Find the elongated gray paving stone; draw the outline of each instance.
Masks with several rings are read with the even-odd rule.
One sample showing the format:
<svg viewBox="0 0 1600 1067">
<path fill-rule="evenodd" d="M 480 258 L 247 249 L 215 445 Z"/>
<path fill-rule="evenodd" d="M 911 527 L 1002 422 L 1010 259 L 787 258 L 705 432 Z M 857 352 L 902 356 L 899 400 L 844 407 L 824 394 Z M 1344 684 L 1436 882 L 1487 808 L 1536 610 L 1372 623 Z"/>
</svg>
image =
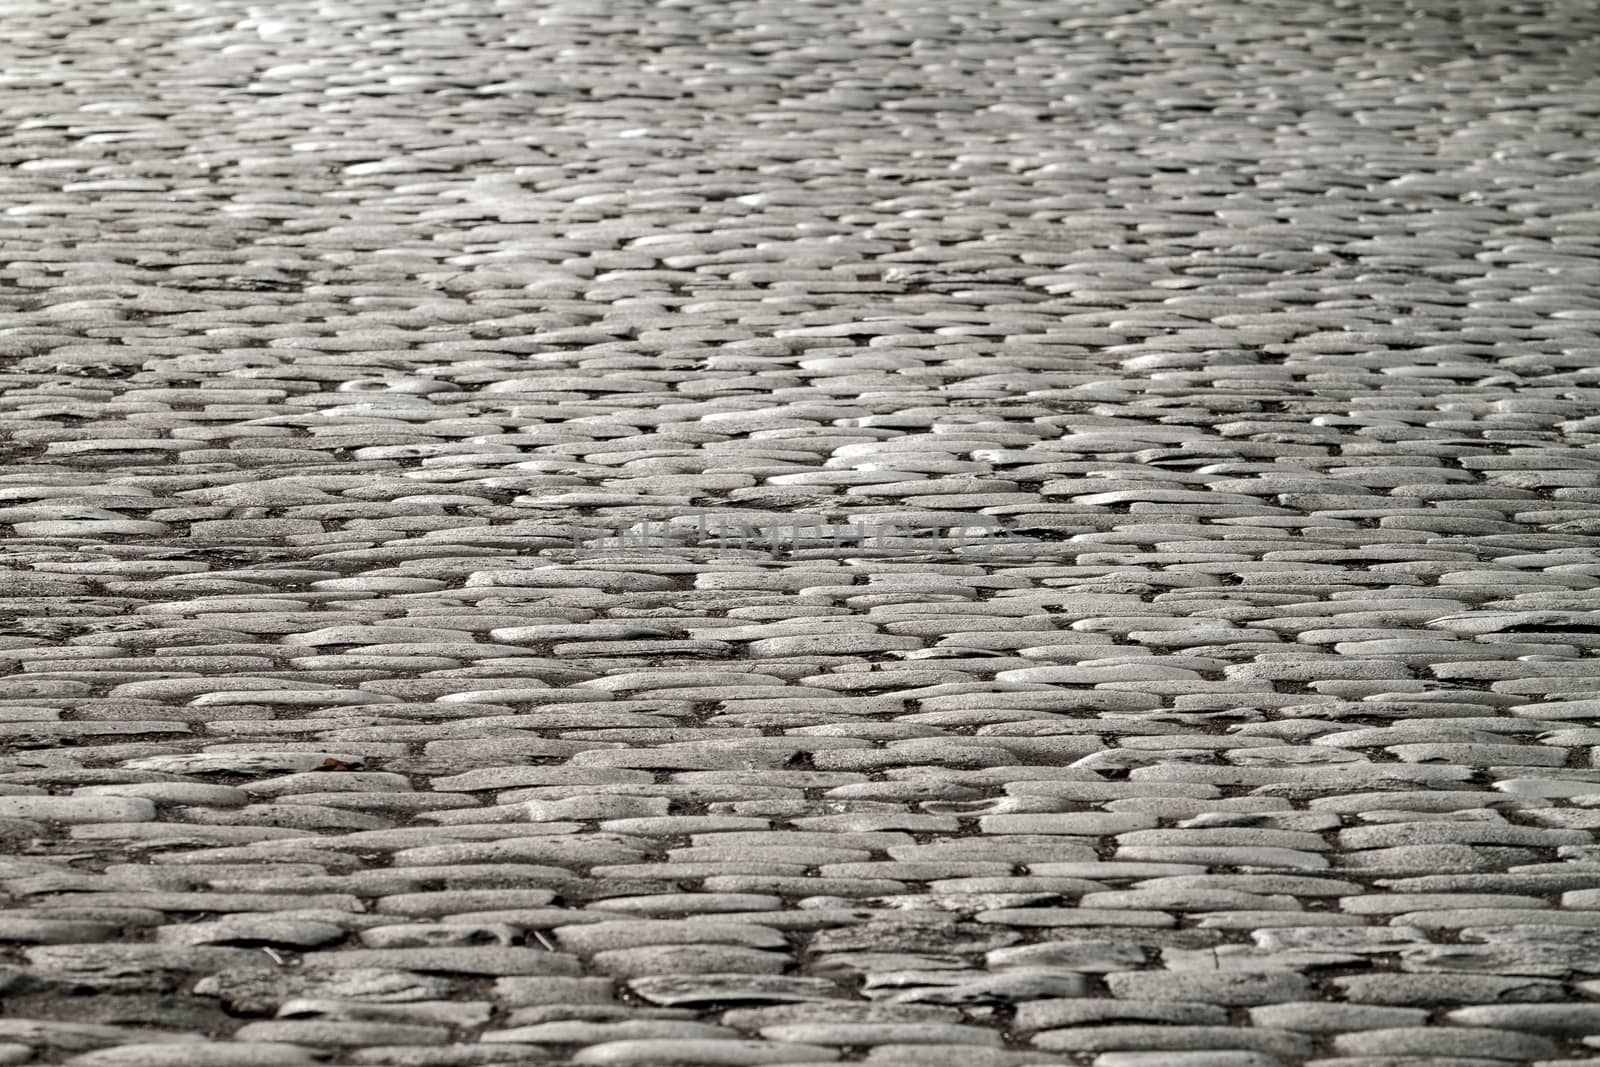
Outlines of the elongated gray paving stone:
<svg viewBox="0 0 1600 1067">
<path fill-rule="evenodd" d="M 573 1058 L 574 1063 L 589 1065 L 627 1065 L 660 1063 L 665 1056 L 669 1062 L 703 1064 L 712 1067 L 754 1067 L 763 1064 L 824 1063 L 836 1061 L 839 1055 L 827 1047 L 790 1042 L 763 1041 L 674 1039 L 653 1039 L 649 1040 L 621 1040 L 592 1045 L 578 1052 Z"/>
<path fill-rule="evenodd" d="M 705 973 L 693 975 L 663 975 L 634 978 L 628 982 L 628 987 L 634 994 L 650 1003 L 671 1007 L 690 1005 L 750 1002 L 773 1003 L 827 1001 L 842 998 L 847 994 L 841 986 L 823 979 L 795 976 Z"/>
<path fill-rule="evenodd" d="M 209 1041 L 157 1044 L 133 1043 L 86 1053 L 65 1061 L 82 1067 L 305 1067 L 318 1062 L 315 1051 L 303 1045 L 281 1042 L 237 1040 L 227 1042 Z"/>
</svg>

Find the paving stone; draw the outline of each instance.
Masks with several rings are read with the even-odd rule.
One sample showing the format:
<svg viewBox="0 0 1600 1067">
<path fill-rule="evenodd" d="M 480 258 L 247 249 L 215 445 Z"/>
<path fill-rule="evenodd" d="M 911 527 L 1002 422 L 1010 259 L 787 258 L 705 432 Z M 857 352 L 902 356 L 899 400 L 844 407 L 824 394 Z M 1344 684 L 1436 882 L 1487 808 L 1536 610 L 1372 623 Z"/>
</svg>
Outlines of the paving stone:
<svg viewBox="0 0 1600 1067">
<path fill-rule="evenodd" d="M 0 332 L 0 731 L 7 1062 L 459 1064 L 869 1062 L 887 1067 L 1464 1065 L 1581 1058 L 1596 942 L 1597 591 L 1596 218 L 1584 191 L 1595 16 L 1585 7 L 1443 13 L 1391 0 L 1302 12 L 1107 0 L 1060 16 L 1008 0 L 861 11 L 818 5 L 620 4 L 544 11 L 537 26 L 476 0 L 399 17 L 370 0 L 250 15 L 90 1 L 14 10 L 5 43 L 6 321 Z"/>
<path fill-rule="evenodd" d="M 956 1024 L 930 1022 L 910 1023 L 870 1022 L 824 1022 L 780 1024 L 761 1028 L 760 1034 L 768 1040 L 828 1046 L 853 1046 L 891 1044 L 947 1044 L 997 1046 L 1001 1043 L 999 1035 L 992 1030 Z"/>
<path fill-rule="evenodd" d="M 505 1064 L 537 1062 L 542 1051 L 533 1046 L 504 1045 L 484 1046 L 473 1044 L 451 1044 L 428 1047 L 406 1046 L 374 1046 L 349 1051 L 345 1054 L 348 1061 L 355 1064 L 375 1064 L 387 1067 L 475 1067 L 486 1064 Z"/>
<path fill-rule="evenodd" d="M 631 1019 L 618 1021 L 569 1020 L 517 1027 L 507 1030 L 490 1030 L 483 1035 L 487 1041 L 537 1045 L 591 1045 L 624 1040 L 717 1040 L 737 1037 L 737 1032 L 719 1026 L 684 1020 L 666 1020 Z"/>
<path fill-rule="evenodd" d="M 722 1014 L 722 1023 L 751 1033 L 768 1026 L 807 1023 L 833 1023 L 838 1022 L 899 1024 L 920 1023 L 944 1023 L 959 1024 L 964 1017 L 958 1009 L 950 1007 L 884 1004 L 860 1001 L 844 1001 L 819 1004 L 784 1004 L 760 1007 L 742 1007 L 730 1009 Z"/>
<path fill-rule="evenodd" d="M 304 966 L 319 970 L 399 969 L 428 973 L 455 973 L 488 976 L 530 974 L 575 975 L 579 968 L 572 957 L 532 949 L 480 947 L 454 948 L 349 949 L 328 955 L 309 957 Z"/>
<path fill-rule="evenodd" d="M 481 1026 L 488 1022 L 492 1013 L 492 1006 L 485 1001 L 462 1002 L 416 1002 L 400 1005 L 362 1003 L 332 999 L 298 998 L 283 1003 L 278 1010 L 279 1019 L 316 1019 L 366 1021 L 395 1021 L 413 1023 L 433 1023 L 463 1027 Z"/>
<path fill-rule="evenodd" d="M 27 961 L 45 974 L 60 976 L 91 987 L 122 988 L 130 981 L 145 979 L 154 972 L 208 973 L 228 968 L 263 968 L 271 966 L 271 960 L 262 961 L 261 954 L 244 949 L 228 948 L 86 943 L 45 945 L 24 950 Z"/>
<path fill-rule="evenodd" d="M 1009 1004 L 1041 997 L 1081 997 L 1089 988 L 1087 981 L 1079 975 L 1058 973 L 1041 968 L 963 979 L 959 972 L 908 972 L 883 974 L 868 978 L 862 989 L 870 995 L 879 996 L 896 1003 L 915 1003 L 960 1005 Z M 890 988 L 899 985 L 911 987 L 896 993 Z"/>
<path fill-rule="evenodd" d="M 602 973 L 624 978 L 644 977 L 665 974 L 732 973 L 777 974 L 785 970 L 790 962 L 786 955 L 729 945 L 663 945 L 647 947 L 609 950 L 596 953 L 590 960 L 590 966 Z"/>
<path fill-rule="evenodd" d="M 1308 1001 L 1267 1005 L 1249 1009 L 1251 1024 L 1310 1033 L 1337 1033 L 1421 1026 L 1427 1022 L 1427 1010 L 1417 1008 L 1383 1007 L 1357 1004 L 1353 1005 Z"/>
<path fill-rule="evenodd" d="M 343 940 L 347 931 L 339 925 L 311 920 L 279 919 L 231 916 L 220 921 L 158 927 L 154 932 L 156 941 L 161 944 L 190 945 L 260 943 L 297 948 L 308 948 L 331 944 Z"/>
<path fill-rule="evenodd" d="M 575 1054 L 571 1062 L 578 1064 L 648 1064 L 671 1063 L 739 1066 L 778 1063 L 831 1063 L 839 1057 L 832 1050 L 819 1046 L 773 1041 L 706 1040 L 688 1039 L 615 1040 L 590 1046 Z"/>
<path fill-rule="evenodd" d="M 1434 1027 L 1399 1027 L 1344 1034 L 1332 1038 L 1334 1050 L 1341 1053 L 1372 1055 L 1456 1055 L 1523 1062 L 1556 1054 L 1559 1046 L 1551 1040 L 1522 1032 L 1484 1027 L 1449 1029 Z"/>
<path fill-rule="evenodd" d="M 248 1023 L 235 1032 L 239 1039 L 247 1041 L 256 1040 L 323 1047 L 358 1046 L 391 1043 L 422 1044 L 441 1044 L 449 1039 L 449 1029 L 444 1027 L 412 1025 L 391 1022 L 367 1023 L 344 1020 L 329 1022 L 310 1020 L 276 1020 Z"/>
<path fill-rule="evenodd" d="M 1087 939 L 1046 941 L 994 949 L 985 954 L 986 966 L 995 970 L 1038 967 L 1087 973 L 1105 973 L 1137 968 L 1147 961 L 1143 946 L 1120 941 Z"/>
<path fill-rule="evenodd" d="M 865 1062 L 876 1064 L 891 1065 L 939 1067 L 958 1067 L 965 1064 L 974 1067 L 1029 1067 L 1036 1064 L 1052 1062 L 1055 1058 L 1042 1053 L 984 1048 L 971 1045 L 889 1044 L 875 1046 L 868 1050 Z"/>
<path fill-rule="evenodd" d="M 633 993 L 647 1002 L 672 1007 L 683 1005 L 707 1005 L 745 1002 L 770 1003 L 825 1001 L 841 998 L 846 994 L 842 988 L 830 981 L 808 977 L 747 974 L 711 974 L 657 975 L 632 979 L 627 985 Z"/>
<path fill-rule="evenodd" d="M 156 807 L 149 799 L 128 797 L 52 797 L 10 796 L 0 798 L 0 817 L 80 824 L 151 821 L 156 818 Z"/>
<path fill-rule="evenodd" d="M 813 952 L 870 951 L 965 953 L 986 953 L 1017 942 L 1020 938 L 1013 934 L 955 920 L 954 916 L 943 913 L 916 915 L 879 914 L 866 916 L 863 922 L 819 932 L 810 939 L 809 947 Z"/>
<path fill-rule="evenodd" d="M 1242 1028 L 1215 1026 L 1125 1024 L 1121 1025 L 1087 1026 L 1042 1031 L 1033 1035 L 1031 1043 L 1041 1049 L 1061 1053 L 1120 1051 L 1197 1051 L 1207 1049 L 1260 1052 L 1283 1059 L 1297 1059 L 1307 1057 L 1315 1046 L 1309 1038 L 1292 1032 L 1258 1027 Z"/>
<path fill-rule="evenodd" d="M 1598 1033 L 1595 1006 L 1582 1002 L 1560 1005 L 1522 1004 L 1500 1005 L 1477 1005 L 1453 1010 L 1445 1014 L 1444 1020 L 1452 1025 L 1495 1028 L 1522 1031 L 1559 1037 L 1581 1037 Z"/>
<path fill-rule="evenodd" d="M 1132 1000 L 1087 998 L 1044 999 L 1025 1002 L 1017 1006 L 1015 1024 L 1019 1030 L 1033 1031 L 1097 1023 L 1122 1023 L 1145 1022 L 1178 1025 L 1198 1025 L 1219 1026 L 1228 1024 L 1230 1014 L 1223 1006 L 1191 1001 Z"/>
<path fill-rule="evenodd" d="M 156 1067 L 161 1064 L 179 1067 L 298 1067 L 318 1062 L 311 1050 L 302 1046 L 278 1042 L 238 1041 L 223 1042 L 193 1041 L 158 1044 L 131 1043 L 81 1054 L 66 1062 L 92 1067 L 96 1064 L 119 1067 Z"/>
<path fill-rule="evenodd" d="M 1237 1006 L 1279 1003 L 1303 998 L 1311 989 L 1306 979 L 1298 975 L 1282 973 L 1224 973 L 1207 975 L 1151 972 L 1110 973 L 1105 980 L 1114 996 L 1134 1000 L 1150 999 L 1188 1001 Z"/>
<path fill-rule="evenodd" d="M 1097 1055 L 1093 1062 L 1096 1067 L 1154 1067 L 1171 1063 L 1174 1067 L 1273 1067 L 1284 1062 L 1277 1057 L 1264 1053 L 1245 1051 L 1196 1051 L 1192 1052 L 1108 1052 Z"/>
<path fill-rule="evenodd" d="M 1472 1056 L 1426 1055 L 1420 1056 L 1398 1055 L 1355 1055 L 1318 1058 L 1306 1062 L 1317 1067 L 1496 1067 L 1508 1061 L 1502 1059 Z"/>
<path fill-rule="evenodd" d="M 1466 1004 L 1496 1002 L 1503 1003 L 1543 1003 L 1568 999 L 1562 983 L 1545 978 L 1471 974 L 1373 974 L 1336 977 L 1330 980 L 1347 1000 L 1358 1003 L 1406 1006 L 1413 1005 Z"/>
</svg>

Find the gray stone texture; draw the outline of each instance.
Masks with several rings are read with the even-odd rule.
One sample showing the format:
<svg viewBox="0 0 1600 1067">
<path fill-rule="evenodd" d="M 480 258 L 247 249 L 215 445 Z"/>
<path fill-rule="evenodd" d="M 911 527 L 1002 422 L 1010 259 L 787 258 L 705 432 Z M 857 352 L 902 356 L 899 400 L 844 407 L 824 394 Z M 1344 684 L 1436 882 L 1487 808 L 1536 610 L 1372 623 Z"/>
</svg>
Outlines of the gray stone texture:
<svg viewBox="0 0 1600 1067">
<path fill-rule="evenodd" d="M 1582 3 L 925 0 L 877 5 L 778 0 L 452 1 L 16 0 L 0 16 L 0 1064 L 179 1067 L 870 1064 L 876 1067 L 1581 1067 L 1600 1045 L 1600 219 L 1594 202 L 1600 15 Z"/>
</svg>

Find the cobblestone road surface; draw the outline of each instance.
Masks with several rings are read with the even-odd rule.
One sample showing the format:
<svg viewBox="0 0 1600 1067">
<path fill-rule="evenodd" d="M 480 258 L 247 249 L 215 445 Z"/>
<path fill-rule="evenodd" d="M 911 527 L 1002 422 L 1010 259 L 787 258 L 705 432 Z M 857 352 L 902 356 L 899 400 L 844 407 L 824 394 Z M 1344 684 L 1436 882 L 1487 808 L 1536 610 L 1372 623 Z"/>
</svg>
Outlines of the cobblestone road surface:
<svg viewBox="0 0 1600 1067">
<path fill-rule="evenodd" d="M 0 14 L 0 523 L 0 1064 L 160 1067 L 873 1064 L 877 1067 L 1467 1067 L 1600 1065 L 1600 139 L 1600 15 L 1578 0 L 871 0 L 457 0 L 12 0 Z"/>
</svg>

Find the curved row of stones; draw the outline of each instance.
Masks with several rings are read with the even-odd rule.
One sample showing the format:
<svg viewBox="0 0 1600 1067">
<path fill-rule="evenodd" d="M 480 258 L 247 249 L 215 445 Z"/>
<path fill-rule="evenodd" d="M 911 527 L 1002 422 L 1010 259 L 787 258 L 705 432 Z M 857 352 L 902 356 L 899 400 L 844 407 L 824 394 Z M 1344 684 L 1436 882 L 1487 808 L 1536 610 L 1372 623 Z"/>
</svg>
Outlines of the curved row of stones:
<svg viewBox="0 0 1600 1067">
<path fill-rule="evenodd" d="M 8 7 L 1 83 L 0 348 L 0 1063 L 125 1067 L 874 1064 L 880 1067 L 1593 1067 L 1600 1062 L 1600 452 L 1600 219 L 1592 206 L 1600 21 L 1572 6 L 1094 0 L 1086 3 L 490 2 L 75 0 Z"/>
</svg>

